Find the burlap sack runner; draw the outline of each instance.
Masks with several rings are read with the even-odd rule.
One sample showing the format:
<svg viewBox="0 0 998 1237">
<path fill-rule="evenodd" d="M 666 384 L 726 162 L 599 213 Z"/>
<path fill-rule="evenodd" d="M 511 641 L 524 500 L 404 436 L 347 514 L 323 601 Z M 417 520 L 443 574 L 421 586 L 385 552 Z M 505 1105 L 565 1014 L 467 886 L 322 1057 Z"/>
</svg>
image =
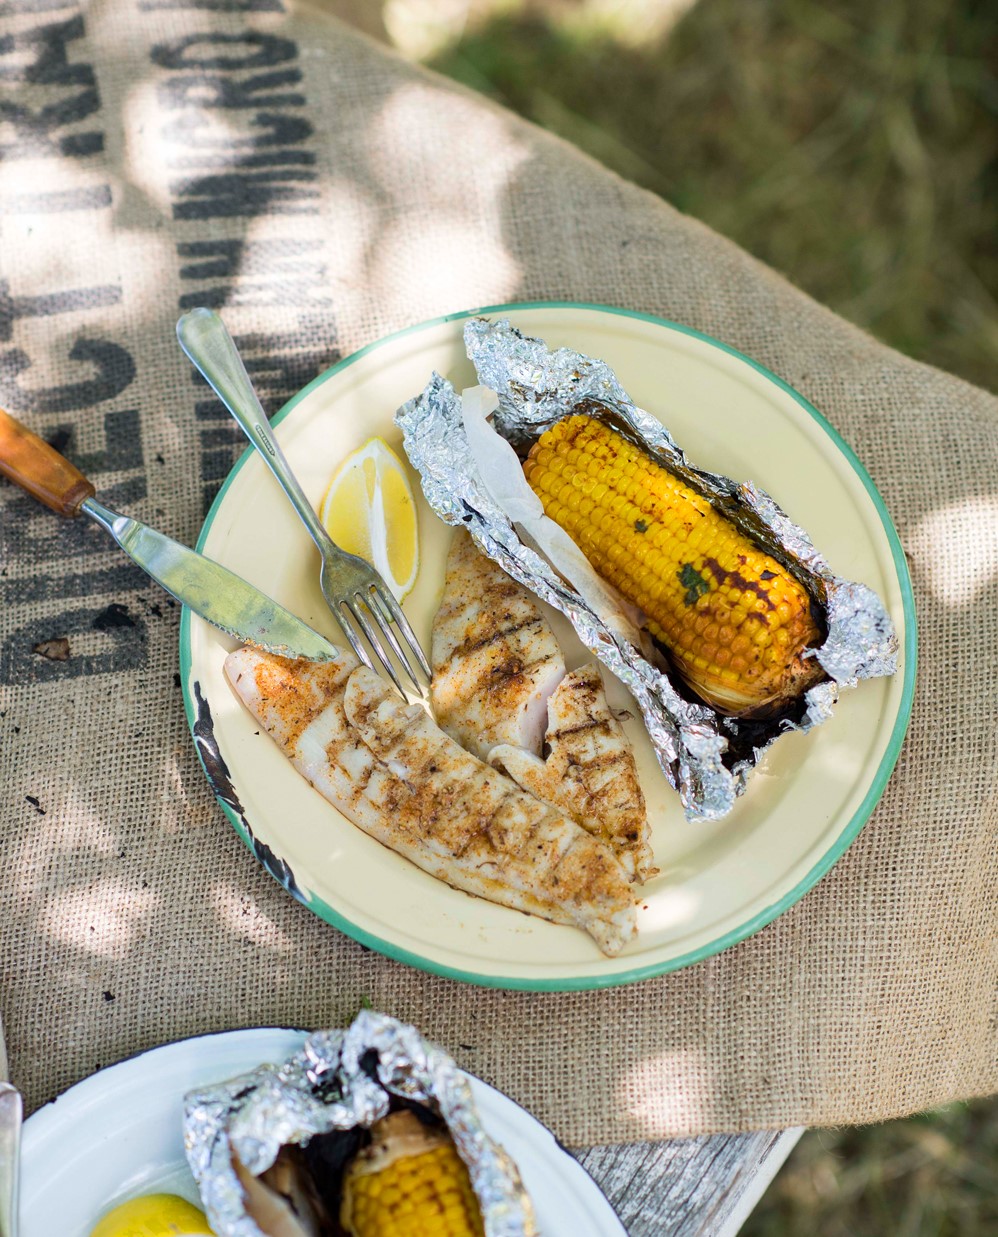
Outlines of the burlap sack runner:
<svg viewBox="0 0 998 1237">
<path fill-rule="evenodd" d="M 998 1081 L 994 873 L 997 865 L 995 651 L 998 634 L 998 409 L 989 395 L 884 349 L 705 228 L 504 112 L 398 61 L 331 22 L 281 13 L 279 0 L 113 0 L 84 7 L 56 0 L 7 0 L 0 43 L 2 283 L 0 287 L 0 402 L 80 461 L 107 501 L 192 544 L 211 498 L 244 442 L 181 356 L 172 333 L 179 310 L 197 304 L 223 306 L 270 408 L 339 357 L 409 323 L 479 304 L 555 297 L 632 307 L 693 325 L 760 359 L 815 403 L 858 451 L 885 498 L 913 564 L 921 623 L 921 674 L 911 735 L 881 805 L 845 858 L 801 903 L 753 939 L 699 966 L 620 990 L 566 995 L 504 994 L 437 979 L 369 953 L 308 913 L 253 862 L 211 798 L 188 735 L 176 676 L 178 611 L 93 526 L 64 526 L 9 486 L 0 484 L 3 606 L 0 678 L 2 1004 L 14 1071 L 33 1107 L 100 1066 L 175 1037 L 246 1024 L 340 1024 L 362 999 L 414 1022 L 576 1144 L 769 1126 L 873 1121 L 993 1089 Z M 32 650 L 57 636 L 69 639 L 70 657 L 54 661 Z"/>
</svg>

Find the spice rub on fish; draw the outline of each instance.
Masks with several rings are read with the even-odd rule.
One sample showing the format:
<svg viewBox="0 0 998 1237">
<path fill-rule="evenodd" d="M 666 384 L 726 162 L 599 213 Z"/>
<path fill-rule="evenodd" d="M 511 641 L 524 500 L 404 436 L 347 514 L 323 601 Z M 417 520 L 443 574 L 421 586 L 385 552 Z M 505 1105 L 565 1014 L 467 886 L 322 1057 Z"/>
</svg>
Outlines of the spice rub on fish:
<svg viewBox="0 0 998 1237">
<path fill-rule="evenodd" d="M 552 631 L 530 594 L 478 550 L 467 531 L 459 530 L 454 536 L 447 559 L 443 599 L 433 623 L 431 645 L 431 704 L 439 726 L 469 751 L 485 760 L 494 745 L 509 743 L 539 755 L 547 721 L 547 699 L 565 676 L 565 660 Z"/>
<path fill-rule="evenodd" d="M 239 697 L 306 779 L 360 829 L 448 884 L 498 903 L 586 930 L 605 954 L 615 955 L 636 932 L 636 914 L 627 876 L 610 847 L 463 749 L 434 723 L 421 706 L 404 704 L 387 683 L 348 653 L 327 664 L 288 660 L 245 647 L 229 655 L 224 668 Z"/>
<path fill-rule="evenodd" d="M 612 847 L 630 878 L 643 882 L 656 874 L 646 807 L 630 743 L 608 705 L 598 667 L 591 662 L 567 674 L 548 700 L 544 759 L 509 744 L 498 745 L 489 753 L 489 761 L 534 795 L 567 814 Z"/>
<path fill-rule="evenodd" d="M 646 808 L 630 743 L 607 703 L 598 669 L 594 663 L 566 675 L 564 659 L 552 630 L 530 593 L 478 549 L 464 530 L 456 534 L 448 557 L 443 600 L 433 624 L 431 699 L 439 724 L 462 745 L 611 845 L 631 879 L 643 881 L 655 873 Z"/>
</svg>

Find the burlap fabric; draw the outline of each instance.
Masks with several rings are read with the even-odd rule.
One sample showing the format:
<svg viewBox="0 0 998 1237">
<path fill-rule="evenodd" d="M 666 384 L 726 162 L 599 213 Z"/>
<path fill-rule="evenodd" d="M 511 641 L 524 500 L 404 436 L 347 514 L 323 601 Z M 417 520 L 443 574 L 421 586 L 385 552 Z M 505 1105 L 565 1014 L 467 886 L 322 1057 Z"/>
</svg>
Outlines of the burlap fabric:
<svg viewBox="0 0 998 1237">
<path fill-rule="evenodd" d="M 278 0 L 114 0 L 85 6 L 53 0 L 7 0 L 0 49 L 2 277 L 0 296 L 0 402 L 81 462 L 106 500 L 193 544 L 211 497 L 244 444 L 183 358 L 173 338 L 178 311 L 199 303 L 223 307 L 271 409 L 339 357 L 393 330 L 445 312 L 511 300 L 570 298 L 655 312 L 709 332 L 767 364 L 822 409 L 864 460 L 893 514 L 914 570 L 921 624 L 921 671 L 911 735 L 880 807 L 843 860 L 801 903 L 751 940 L 701 965 L 623 989 L 560 996 L 493 992 L 431 977 L 370 953 L 308 913 L 253 862 L 209 794 L 187 730 L 177 678 L 178 611 L 93 526 L 66 525 L 2 484 L 2 705 L 2 1005 L 14 1072 L 32 1108 L 91 1071 L 140 1049 L 205 1030 L 259 1024 L 337 1025 L 362 999 L 414 1022 L 576 1144 L 772 1126 L 876 1121 L 997 1086 L 995 646 L 998 635 L 998 409 L 992 396 L 881 347 L 709 230 L 507 113 L 397 60 L 332 22 L 281 12 Z M 32 650 L 58 636 L 70 642 L 63 662 Z"/>
</svg>

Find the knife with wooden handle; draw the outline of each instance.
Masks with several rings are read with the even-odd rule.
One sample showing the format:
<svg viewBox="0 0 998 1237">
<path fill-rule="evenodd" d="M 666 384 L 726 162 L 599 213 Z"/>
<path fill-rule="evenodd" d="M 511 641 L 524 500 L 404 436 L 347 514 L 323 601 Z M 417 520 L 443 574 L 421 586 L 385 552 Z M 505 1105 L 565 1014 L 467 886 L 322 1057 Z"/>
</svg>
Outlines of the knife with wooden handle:
<svg viewBox="0 0 998 1237">
<path fill-rule="evenodd" d="M 22 1097 L 16 1088 L 9 1083 L 7 1059 L 2 1026 L 0 1022 L 0 1237 L 17 1237 L 18 1225 L 18 1191 L 20 1148 L 20 1138 L 23 1115 Z"/>
<path fill-rule="evenodd" d="M 322 662 L 340 655 L 336 647 L 279 604 L 229 570 L 137 520 L 115 512 L 97 500 L 94 486 L 72 463 L 7 412 L 0 410 L 0 472 L 57 514 L 71 518 L 83 513 L 106 529 L 126 553 L 166 591 L 209 622 L 239 640 L 278 655 Z"/>
</svg>

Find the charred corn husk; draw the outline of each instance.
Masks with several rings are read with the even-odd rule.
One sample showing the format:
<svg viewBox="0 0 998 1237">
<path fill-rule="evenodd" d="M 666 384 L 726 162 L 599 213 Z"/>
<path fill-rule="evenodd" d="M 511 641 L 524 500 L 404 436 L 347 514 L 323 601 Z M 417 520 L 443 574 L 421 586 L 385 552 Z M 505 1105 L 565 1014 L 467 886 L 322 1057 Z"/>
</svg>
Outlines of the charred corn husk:
<svg viewBox="0 0 998 1237">
<path fill-rule="evenodd" d="M 425 1127 L 411 1111 L 398 1110 L 372 1126 L 372 1142 L 351 1163 L 344 1178 L 341 1223 L 351 1237 L 483 1237 L 484 1229 L 479 1206 L 467 1170 L 446 1130 Z"/>
<path fill-rule="evenodd" d="M 801 654 L 821 639 L 806 591 L 782 565 L 755 545 L 707 501 L 622 436 L 592 416 L 578 414 L 556 423 L 535 442 L 523 467 L 529 484 L 541 499 L 546 513 L 573 538 L 598 572 L 647 615 L 649 630 L 667 649 L 680 675 L 695 693 L 721 712 L 739 715 L 757 714 L 795 696 L 822 675 L 816 661 Z"/>
</svg>

